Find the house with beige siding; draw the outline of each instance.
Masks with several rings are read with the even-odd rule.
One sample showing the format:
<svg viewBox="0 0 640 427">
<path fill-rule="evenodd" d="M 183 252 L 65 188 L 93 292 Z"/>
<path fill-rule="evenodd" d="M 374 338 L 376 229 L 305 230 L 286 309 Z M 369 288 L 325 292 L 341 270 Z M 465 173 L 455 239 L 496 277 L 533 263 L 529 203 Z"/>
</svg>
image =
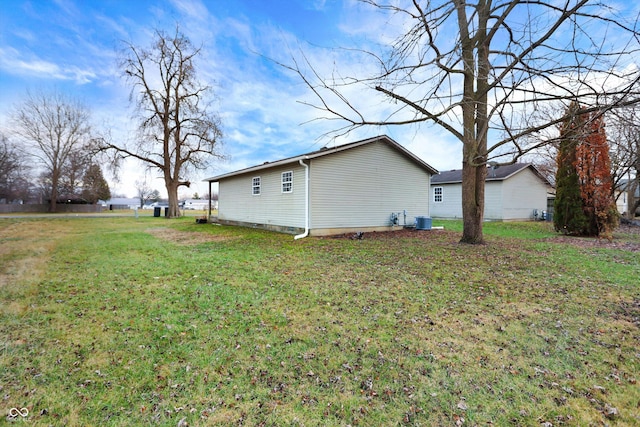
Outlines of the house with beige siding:
<svg viewBox="0 0 640 427">
<path fill-rule="evenodd" d="M 640 191 L 640 185 L 636 179 L 621 179 L 615 189 L 614 196 L 615 194 L 616 204 L 618 211 L 623 217 L 632 218 L 636 216 L 640 216 Z M 629 213 L 633 212 L 633 214 Z"/>
<path fill-rule="evenodd" d="M 430 216 L 429 187 L 431 176 L 438 171 L 386 135 L 372 138 L 258 165 L 206 179 L 210 186 L 218 182 L 218 216 L 211 219 L 220 223 L 256 227 L 294 234 L 297 238 L 312 235 L 318 236 L 356 232 L 380 231 L 413 224 L 415 217 L 426 217 Z"/>
<path fill-rule="evenodd" d="M 484 216 L 485 220 L 504 221 L 510 221 L 542 219 L 542 212 L 549 210 L 548 200 L 553 191 L 552 185 L 533 165 L 525 163 L 514 163 L 516 164 L 488 168 L 485 186 L 485 207 Z M 433 176 L 431 182 L 431 217 L 436 218 L 462 218 L 462 170 L 450 170 Z"/>
</svg>

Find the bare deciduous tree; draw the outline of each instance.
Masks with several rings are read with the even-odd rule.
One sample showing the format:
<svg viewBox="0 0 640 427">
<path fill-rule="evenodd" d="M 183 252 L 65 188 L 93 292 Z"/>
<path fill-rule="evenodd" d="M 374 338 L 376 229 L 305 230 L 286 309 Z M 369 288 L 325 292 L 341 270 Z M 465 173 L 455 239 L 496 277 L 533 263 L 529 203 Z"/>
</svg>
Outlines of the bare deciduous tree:
<svg viewBox="0 0 640 427">
<path fill-rule="evenodd" d="M 27 181 L 24 176 L 25 163 L 23 158 L 15 146 L 4 134 L 0 134 L 0 203 L 10 203 L 17 199 L 25 199 L 28 195 L 28 188 Z"/>
<path fill-rule="evenodd" d="M 326 118 L 343 120 L 346 124 L 336 135 L 367 125 L 402 125 L 428 122 L 437 124 L 461 142 L 463 179 L 462 199 L 464 228 L 461 243 L 483 243 L 484 195 L 487 162 L 511 163 L 523 155 L 552 141 L 565 117 L 563 112 L 572 101 L 585 107 L 579 114 L 608 110 L 620 105 L 638 103 L 640 71 L 635 60 L 638 56 L 640 35 L 637 29 L 637 17 L 624 18 L 605 2 L 590 0 L 429 0 L 405 0 L 389 2 L 374 0 L 360 1 L 402 20 L 400 34 L 385 53 L 362 51 L 363 56 L 376 62 L 381 72 L 372 76 L 343 76 L 337 71 L 329 78 L 322 77 L 306 57 L 287 67 L 297 72 L 320 101 L 311 105 L 324 113 Z M 383 116 L 369 116 L 360 100 L 372 100 L 376 92 L 392 103 Z M 550 108 L 560 113 L 552 120 L 538 113 Z M 362 89 L 355 98 L 347 95 L 355 88 Z"/>
<path fill-rule="evenodd" d="M 75 200 L 79 200 L 83 198 L 82 194 L 84 185 L 83 181 L 92 163 L 92 153 L 89 151 L 77 151 L 71 152 L 62 168 L 59 186 L 60 197 L 71 198 Z"/>
<path fill-rule="evenodd" d="M 142 181 L 136 181 L 135 186 L 137 194 L 137 197 L 140 201 L 140 208 L 142 208 L 147 202 L 152 201 L 157 201 L 160 196 L 159 191 L 150 187 L 146 179 Z"/>
<path fill-rule="evenodd" d="M 35 93 L 28 92 L 25 100 L 15 108 L 12 114 L 15 127 L 14 132 L 22 141 L 24 154 L 32 157 L 43 170 L 43 175 L 48 183 L 47 197 L 50 201 L 50 211 L 55 212 L 58 197 L 63 178 L 64 169 L 69 163 L 74 153 L 89 152 L 92 139 L 91 135 L 90 116 L 88 108 L 78 101 L 68 97 L 59 92 L 47 93 L 43 92 Z"/>
<path fill-rule="evenodd" d="M 182 186 L 191 186 L 187 176 L 191 170 L 205 168 L 212 157 L 220 157 L 216 150 L 220 144 L 222 133 L 218 116 L 209 111 L 211 106 L 206 101 L 211 88 L 198 80 L 195 60 L 202 50 L 193 47 L 189 39 L 177 30 L 172 36 L 158 30 L 151 46 L 148 50 L 129 43 L 121 64 L 124 74 L 132 86 L 131 98 L 135 100 L 139 119 L 139 139 L 131 144 L 119 144 L 103 141 L 103 149 L 112 151 L 117 158 L 135 158 L 151 168 L 161 171 L 169 198 L 169 217 L 179 216 L 178 189 Z"/>
</svg>

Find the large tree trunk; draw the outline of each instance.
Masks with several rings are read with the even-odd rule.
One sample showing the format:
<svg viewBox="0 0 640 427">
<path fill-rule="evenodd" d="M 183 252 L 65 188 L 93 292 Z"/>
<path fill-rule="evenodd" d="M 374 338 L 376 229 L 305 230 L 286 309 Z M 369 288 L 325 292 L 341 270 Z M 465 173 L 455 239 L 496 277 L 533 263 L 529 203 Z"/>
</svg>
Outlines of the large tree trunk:
<svg viewBox="0 0 640 427">
<path fill-rule="evenodd" d="M 166 183 L 166 187 L 168 194 L 168 199 L 169 207 L 168 216 L 169 218 L 180 217 L 181 215 L 179 208 L 178 189 L 179 185 L 180 184 L 172 180 L 168 180 Z"/>
<path fill-rule="evenodd" d="M 490 9 L 484 0 L 480 0 L 477 7 L 479 27 L 475 37 L 470 36 L 464 0 L 455 0 L 455 5 L 457 12 L 464 70 L 463 96 L 462 100 L 463 138 L 462 198 L 463 232 L 461 243 L 478 244 L 484 243 L 483 232 L 485 180 L 486 174 L 488 119 L 487 101 L 489 64 L 489 41 L 486 35 L 486 25 L 490 13 Z"/>
<path fill-rule="evenodd" d="M 484 199 L 486 170 L 486 166 L 482 165 L 476 165 L 466 161 L 463 162 L 462 179 L 462 199 L 463 221 L 463 235 L 460 241 L 461 243 L 478 244 L 484 243 L 483 231 L 484 211 Z"/>
<path fill-rule="evenodd" d="M 59 186 L 59 172 L 56 170 L 54 170 L 51 177 L 51 186 L 52 184 L 50 196 L 49 212 L 54 214 L 57 210 L 57 201 L 59 194 L 58 190 Z"/>
</svg>

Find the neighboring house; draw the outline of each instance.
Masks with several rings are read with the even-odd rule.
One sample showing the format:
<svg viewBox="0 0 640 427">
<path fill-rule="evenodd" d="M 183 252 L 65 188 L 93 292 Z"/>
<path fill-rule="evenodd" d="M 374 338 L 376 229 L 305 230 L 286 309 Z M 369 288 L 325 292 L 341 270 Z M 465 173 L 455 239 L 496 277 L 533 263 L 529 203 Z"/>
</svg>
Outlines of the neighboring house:
<svg viewBox="0 0 640 427">
<path fill-rule="evenodd" d="M 106 206 L 108 210 L 131 209 L 137 209 L 140 204 L 140 199 L 136 198 L 113 198 L 105 202 Z"/>
<path fill-rule="evenodd" d="M 634 185 L 634 180 L 622 179 L 618 184 L 615 191 L 616 203 L 618 210 L 621 215 L 626 216 L 630 209 L 630 204 L 635 203 L 636 200 L 640 199 L 640 185 L 636 184 L 635 185 L 634 195 L 633 200 L 631 200 L 629 190 L 630 190 L 629 185 Z M 636 210 L 635 214 L 636 216 L 640 215 L 640 205 Z"/>
<path fill-rule="evenodd" d="M 180 203 L 182 209 L 189 210 L 209 210 L 209 200 L 201 199 L 187 199 Z M 211 204 L 212 209 L 216 209 L 217 205 L 217 201 L 213 200 L 212 199 Z"/>
<path fill-rule="evenodd" d="M 169 205 L 167 201 L 157 201 L 146 204 L 143 205 L 142 209 L 147 210 L 153 209 L 157 207 L 164 208 L 168 207 Z"/>
<path fill-rule="evenodd" d="M 429 216 L 429 186 L 431 175 L 437 173 L 435 169 L 387 136 L 379 136 L 368 139 L 259 165 L 245 169 L 206 179 L 209 183 L 211 194 L 211 183 L 218 182 L 218 216 L 213 220 L 225 224 L 231 224 L 264 228 L 287 233 L 300 233 L 297 237 L 309 235 L 329 235 L 360 231 L 391 230 L 394 224 L 393 218 L 398 218 L 397 225 L 414 224 L 414 217 Z"/>
<path fill-rule="evenodd" d="M 531 164 L 517 163 L 512 165 L 493 167 L 488 167 L 485 189 L 485 205 L 484 216 L 485 220 L 521 220 L 542 219 L 542 212 L 548 210 L 548 200 L 553 189 L 548 180 Z M 454 170 L 434 175 L 431 180 L 431 216 L 435 218 L 462 218 L 462 170 Z"/>
</svg>

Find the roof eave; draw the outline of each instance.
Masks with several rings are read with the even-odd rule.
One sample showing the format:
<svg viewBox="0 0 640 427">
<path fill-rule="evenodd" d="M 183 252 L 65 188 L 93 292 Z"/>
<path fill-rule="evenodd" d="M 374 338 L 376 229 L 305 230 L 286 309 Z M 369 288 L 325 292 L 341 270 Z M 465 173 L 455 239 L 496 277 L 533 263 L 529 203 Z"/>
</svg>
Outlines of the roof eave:
<svg viewBox="0 0 640 427">
<path fill-rule="evenodd" d="M 292 157 L 272 162 L 266 162 L 262 164 L 204 179 L 203 182 L 218 182 L 223 179 L 256 172 L 293 163 L 297 163 L 301 160 L 308 159 L 313 159 L 336 153 L 364 145 L 371 143 L 378 140 L 384 141 L 391 147 L 395 149 L 405 156 L 409 158 L 421 167 L 433 175 L 438 173 L 437 169 L 428 164 L 386 135 L 380 135 L 378 136 L 342 145 Z"/>
<path fill-rule="evenodd" d="M 272 162 L 266 162 L 262 164 L 242 169 L 224 174 L 208 178 L 203 179 L 204 182 L 217 182 L 222 179 L 241 175 L 255 172 L 276 167 L 299 162 L 299 160 L 308 158 L 310 157 L 303 155 L 294 157 L 280 160 Z"/>
</svg>

